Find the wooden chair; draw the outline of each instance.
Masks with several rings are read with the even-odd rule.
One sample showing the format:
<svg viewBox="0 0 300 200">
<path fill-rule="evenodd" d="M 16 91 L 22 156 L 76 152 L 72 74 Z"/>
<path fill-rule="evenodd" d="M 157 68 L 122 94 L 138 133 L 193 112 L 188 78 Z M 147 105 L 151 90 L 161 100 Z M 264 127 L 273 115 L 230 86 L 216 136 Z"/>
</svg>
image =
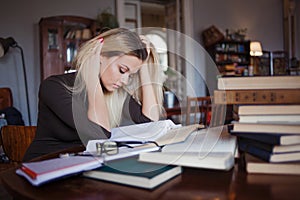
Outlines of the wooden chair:
<svg viewBox="0 0 300 200">
<path fill-rule="evenodd" d="M 187 99 L 186 114 L 186 125 L 194 124 L 197 123 L 202 124 L 206 126 L 208 126 L 210 122 L 211 116 L 211 112 L 212 98 L 211 96 L 199 97 L 189 97 L 188 95 Z"/>
<path fill-rule="evenodd" d="M 5 109 L 3 108 L 11 107 L 13 104 L 12 92 L 11 92 L 10 88 L 0 88 L 0 110 Z"/>
<path fill-rule="evenodd" d="M 15 162 L 18 163 L 22 162 L 22 160 L 27 149 L 33 140 L 34 137 L 36 132 L 36 126 L 25 126 L 9 125 L 7 126 L 3 126 L 1 129 L 1 141 L 2 147 L 4 152 L 11 162 Z"/>
<path fill-rule="evenodd" d="M 186 119 L 186 125 L 198 123 L 203 125 L 212 127 L 215 126 L 220 126 L 225 124 L 227 108 L 227 106 L 222 104 L 214 104 L 213 100 L 213 96 L 208 96 L 204 97 L 187 97 Z"/>
</svg>

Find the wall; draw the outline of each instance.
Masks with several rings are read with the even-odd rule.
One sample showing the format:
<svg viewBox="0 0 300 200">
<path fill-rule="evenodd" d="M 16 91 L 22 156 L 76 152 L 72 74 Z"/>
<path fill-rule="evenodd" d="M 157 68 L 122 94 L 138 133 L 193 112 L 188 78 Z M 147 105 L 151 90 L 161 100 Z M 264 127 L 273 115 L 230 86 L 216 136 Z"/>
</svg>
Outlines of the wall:
<svg viewBox="0 0 300 200">
<path fill-rule="evenodd" d="M 263 49 L 268 51 L 283 50 L 283 15 L 282 0 L 265 0 L 261 1 L 257 0 L 228 0 L 224 1 L 216 0 L 194 0 L 194 19 L 198 19 L 194 23 L 195 39 L 202 43 L 201 32 L 211 25 L 214 25 L 220 29 L 225 35 L 225 29 L 232 29 L 247 28 L 247 38 L 251 40 L 257 40 L 262 42 Z"/>
<path fill-rule="evenodd" d="M 300 59 L 300 0 L 295 0 L 296 5 L 296 9 L 295 10 L 297 14 L 296 15 L 296 24 L 295 22 L 296 26 L 296 42 L 295 40 L 296 44 L 296 56 L 299 61 Z"/>
<path fill-rule="evenodd" d="M 0 37 L 6 38 L 12 36 L 24 50 L 25 61 L 29 90 L 31 119 L 33 125 L 35 125 L 37 120 L 37 105 L 38 99 L 37 95 L 40 82 L 40 69 L 38 24 L 41 17 L 60 15 L 74 15 L 83 16 L 91 18 L 96 18 L 97 14 L 103 10 L 109 8 L 110 8 L 114 14 L 114 1 L 98 0 L 45 0 L 28 0 L 24 1 L 20 0 L 1 1 L 0 24 Z M 14 104 L 15 107 L 21 111 L 25 120 L 26 124 L 28 124 L 27 111 L 24 84 L 22 69 L 22 65 L 20 53 L 17 49 L 10 48 L 10 50 L 6 56 L 0 59 L 0 87 L 8 87 L 12 88 Z"/>
</svg>

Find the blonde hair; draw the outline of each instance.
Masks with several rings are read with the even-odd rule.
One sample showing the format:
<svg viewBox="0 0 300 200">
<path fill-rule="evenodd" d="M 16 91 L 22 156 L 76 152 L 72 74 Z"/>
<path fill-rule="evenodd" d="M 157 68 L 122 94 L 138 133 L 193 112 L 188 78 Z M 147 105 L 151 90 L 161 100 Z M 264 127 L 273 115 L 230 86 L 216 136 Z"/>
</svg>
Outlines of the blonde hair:
<svg viewBox="0 0 300 200">
<path fill-rule="evenodd" d="M 145 62 L 149 68 L 150 77 L 156 98 L 160 108 L 160 113 L 163 112 L 162 106 L 163 100 L 163 71 L 159 64 L 157 54 L 152 44 L 149 54 L 147 53 L 146 46 L 140 39 L 138 34 L 129 30 L 122 28 L 115 29 L 112 29 L 103 33 L 88 41 L 79 49 L 74 63 L 77 71 L 77 75 L 75 83 L 72 89 L 73 93 L 84 94 L 85 104 L 87 100 L 87 86 L 90 78 L 96 76 L 98 77 L 100 73 L 100 56 L 110 57 L 114 56 L 129 55 L 135 56 Z M 121 121 L 123 107 L 129 90 L 135 100 L 141 104 L 142 100 L 142 86 L 139 76 L 133 76 L 131 84 L 112 92 L 104 92 L 104 96 L 108 109 L 111 128 L 118 126 Z M 97 50 L 101 45 L 102 38 L 104 40 L 100 55 L 98 55 L 97 54 Z M 94 62 L 99 58 L 99 64 Z M 99 79 L 97 79 L 99 84 Z"/>
</svg>

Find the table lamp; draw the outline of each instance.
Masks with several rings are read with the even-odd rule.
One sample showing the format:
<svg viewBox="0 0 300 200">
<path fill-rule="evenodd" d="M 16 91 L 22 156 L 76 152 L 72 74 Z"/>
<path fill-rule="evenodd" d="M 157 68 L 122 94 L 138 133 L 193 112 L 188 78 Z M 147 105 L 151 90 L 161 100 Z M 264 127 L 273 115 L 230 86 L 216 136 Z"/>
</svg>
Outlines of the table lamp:
<svg viewBox="0 0 300 200">
<path fill-rule="evenodd" d="M 30 109 L 29 107 L 28 90 L 27 80 L 25 66 L 23 50 L 12 37 L 9 37 L 5 39 L 4 38 L 0 38 L 0 58 L 5 56 L 5 55 L 8 51 L 9 47 L 17 48 L 19 49 L 21 53 L 22 63 L 24 79 L 25 91 L 26 95 L 27 111 L 28 115 L 29 125 L 31 125 Z"/>
<path fill-rule="evenodd" d="M 264 55 L 263 54 L 262 50 L 262 46 L 260 42 L 256 41 L 252 41 L 250 44 L 250 55 L 254 57 L 260 56 Z M 257 71 L 257 65 L 256 58 L 253 59 L 253 62 L 254 60 L 253 65 L 251 70 L 251 65 L 250 65 L 248 70 L 249 72 L 249 76 L 253 76 Z M 256 69 L 253 69 L 254 68 Z"/>
<path fill-rule="evenodd" d="M 261 43 L 257 41 L 254 41 L 250 43 L 250 55 L 253 56 L 261 56 L 263 55 Z"/>
</svg>

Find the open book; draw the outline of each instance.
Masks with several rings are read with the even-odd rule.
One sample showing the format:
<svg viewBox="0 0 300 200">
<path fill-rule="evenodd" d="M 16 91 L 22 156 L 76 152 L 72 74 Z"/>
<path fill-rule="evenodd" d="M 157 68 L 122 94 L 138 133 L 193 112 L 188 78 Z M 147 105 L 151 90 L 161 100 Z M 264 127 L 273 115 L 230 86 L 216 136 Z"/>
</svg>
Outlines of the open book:
<svg viewBox="0 0 300 200">
<path fill-rule="evenodd" d="M 204 168 L 224 170 L 228 170 L 232 168 L 234 164 L 234 158 L 236 150 L 236 137 L 229 134 L 227 130 L 227 126 L 220 126 L 201 130 L 193 133 L 184 141 L 179 143 L 167 145 L 162 148 L 161 152 L 147 152 L 139 154 L 139 160 L 142 161 L 161 164 L 176 165 L 199 168 Z"/>
<path fill-rule="evenodd" d="M 119 148 L 119 153 L 115 155 L 103 155 L 106 160 L 112 160 L 139 154 L 139 153 L 159 150 L 161 146 L 168 144 L 178 143 L 183 141 L 193 132 L 205 126 L 197 124 L 187 126 L 183 126 L 174 124 L 171 120 L 159 120 L 161 121 L 125 126 L 116 128 L 112 128 L 110 141 L 140 141 L 144 142 L 151 141 L 156 142 L 157 146 L 151 143 L 139 145 L 135 145 L 134 148 L 122 147 Z M 107 141 L 105 140 L 90 140 L 87 145 L 85 153 L 96 154 L 96 143 Z"/>
</svg>

